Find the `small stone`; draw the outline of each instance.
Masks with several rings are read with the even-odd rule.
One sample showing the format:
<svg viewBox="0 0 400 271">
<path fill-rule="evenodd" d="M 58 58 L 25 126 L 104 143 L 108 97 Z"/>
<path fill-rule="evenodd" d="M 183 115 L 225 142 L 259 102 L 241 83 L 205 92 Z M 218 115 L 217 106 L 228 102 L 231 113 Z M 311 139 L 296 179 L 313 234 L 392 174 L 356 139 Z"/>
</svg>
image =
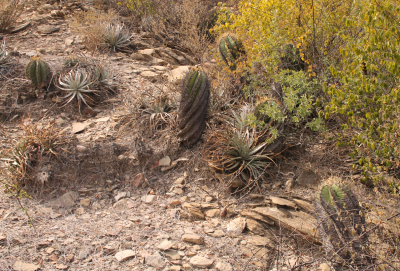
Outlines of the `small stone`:
<svg viewBox="0 0 400 271">
<path fill-rule="evenodd" d="M 162 167 L 166 166 L 170 166 L 171 164 L 171 160 L 169 156 L 166 156 L 160 160 L 159 159 L 159 163 L 158 166 Z"/>
<path fill-rule="evenodd" d="M 201 250 L 201 247 L 198 245 L 194 245 L 193 248 L 196 252 L 197 251 Z"/>
<path fill-rule="evenodd" d="M 188 264 L 186 263 L 182 265 L 182 268 L 186 271 L 192 270 L 191 266 Z"/>
<path fill-rule="evenodd" d="M 170 270 L 173 271 L 180 271 L 181 269 L 182 268 L 178 265 L 174 265 L 170 267 Z"/>
<path fill-rule="evenodd" d="M 71 191 L 64 194 L 58 198 L 54 200 L 48 202 L 48 205 L 56 207 L 70 208 L 74 206 L 75 206 L 76 202 L 74 202 L 78 199 L 79 195 L 77 192 Z"/>
<path fill-rule="evenodd" d="M 320 178 L 315 172 L 310 169 L 304 169 L 300 175 L 296 180 L 298 184 L 304 187 L 315 189 L 318 187 Z"/>
<path fill-rule="evenodd" d="M 181 202 L 186 202 L 188 200 L 188 196 L 184 196 L 180 198 Z"/>
<path fill-rule="evenodd" d="M 198 209 L 192 206 L 188 205 L 187 206 L 183 206 L 187 209 L 189 218 L 192 220 L 205 220 L 205 217 L 202 212 Z"/>
<path fill-rule="evenodd" d="M 160 269 L 164 267 L 165 265 L 165 261 L 162 256 L 157 253 L 155 254 L 154 254 L 145 258 L 145 263 L 157 269 Z"/>
<path fill-rule="evenodd" d="M 54 252 L 54 248 L 50 247 L 49 247 L 45 250 L 47 254 L 50 254 Z"/>
<path fill-rule="evenodd" d="M 72 45 L 73 41 L 74 43 L 74 38 L 66 38 L 64 43 L 65 43 L 66 46 L 68 46 Z"/>
<path fill-rule="evenodd" d="M 272 246 L 273 244 L 273 243 L 269 238 L 260 236 L 251 236 L 248 238 L 248 242 L 251 244 L 258 246 L 265 246 L 269 245 Z"/>
<path fill-rule="evenodd" d="M 293 178 L 290 178 L 290 179 L 286 181 L 285 187 L 287 188 L 284 188 L 288 191 L 292 190 L 294 187 L 296 183 L 295 182 Z"/>
<path fill-rule="evenodd" d="M 153 202 L 156 197 L 156 195 L 144 195 L 146 196 L 142 196 L 141 199 L 142 201 L 146 203 L 150 203 Z"/>
<path fill-rule="evenodd" d="M 41 34 L 45 34 L 43 35 L 50 34 L 56 32 L 60 30 L 60 27 L 58 27 L 50 25 L 41 25 L 37 27 L 37 31 Z"/>
<path fill-rule="evenodd" d="M 146 179 L 143 173 L 139 173 L 139 175 L 138 173 L 130 183 L 134 188 L 138 188 L 140 186 L 147 181 L 146 180 Z"/>
<path fill-rule="evenodd" d="M 172 242 L 168 240 L 164 240 L 164 241 L 160 243 L 157 247 L 158 249 L 163 250 L 169 250 L 173 245 L 173 243 Z"/>
<path fill-rule="evenodd" d="M 79 252 L 78 259 L 82 260 L 87 258 L 89 256 L 90 252 L 91 251 L 85 250 L 83 250 Z"/>
<path fill-rule="evenodd" d="M 211 209 L 206 211 L 205 212 L 205 216 L 208 217 L 216 217 L 220 216 L 220 214 L 221 210 L 219 209 Z"/>
<path fill-rule="evenodd" d="M 295 209 L 296 208 L 296 204 L 291 201 L 287 200 L 282 198 L 276 197 L 271 196 L 270 199 L 272 203 L 272 204 L 277 205 L 283 206 L 290 207 Z"/>
<path fill-rule="evenodd" d="M 35 271 L 39 269 L 41 267 L 38 265 L 17 261 L 13 266 L 14 271 L 15 270 L 22 271 Z"/>
<path fill-rule="evenodd" d="M 133 201 L 131 199 L 125 198 L 120 200 L 113 205 L 114 208 L 119 209 L 129 209 L 134 207 L 138 205 Z M 93 206 L 94 208 L 94 203 Z"/>
<path fill-rule="evenodd" d="M 227 262 L 223 261 L 218 261 L 215 266 L 215 268 L 219 271 L 232 271 L 233 269 L 231 264 Z"/>
<path fill-rule="evenodd" d="M 212 202 L 213 198 L 211 197 L 207 197 L 206 196 L 205 201 L 208 203 Z"/>
<path fill-rule="evenodd" d="M 85 130 L 86 128 L 86 124 L 75 122 L 73 123 L 72 124 L 72 133 L 74 134 L 79 133 Z"/>
<path fill-rule="evenodd" d="M 148 78 L 153 78 L 159 76 L 159 74 L 151 71 L 144 71 L 139 74 L 142 76 Z"/>
<path fill-rule="evenodd" d="M 322 265 L 321 263 L 318 269 L 318 271 L 329 271 L 331 270 L 330 266 L 326 263 L 322 263 Z"/>
<path fill-rule="evenodd" d="M 84 146 L 80 145 L 77 145 L 76 148 L 78 152 L 83 153 L 87 152 L 88 150 L 88 148 Z"/>
<path fill-rule="evenodd" d="M 85 207 L 89 207 L 91 202 L 91 200 L 87 198 L 80 200 L 80 204 Z"/>
<path fill-rule="evenodd" d="M 188 72 L 191 67 L 192 66 L 181 66 L 167 73 L 168 79 L 171 83 L 175 83 L 184 77 Z"/>
<path fill-rule="evenodd" d="M 265 231 L 264 226 L 258 222 L 256 220 L 247 218 L 246 221 L 246 226 L 249 230 L 255 234 L 262 235 Z"/>
<path fill-rule="evenodd" d="M 181 201 L 179 200 L 172 200 L 169 204 L 169 206 L 176 206 L 181 204 Z"/>
<path fill-rule="evenodd" d="M 181 257 L 177 251 L 173 250 L 168 250 L 163 253 L 167 256 L 165 257 L 169 258 L 171 260 L 180 260 Z"/>
<path fill-rule="evenodd" d="M 123 198 L 127 197 L 127 192 L 123 192 L 122 191 L 118 192 L 117 196 L 114 197 L 115 201 L 118 201 Z"/>
<path fill-rule="evenodd" d="M 72 254 L 67 254 L 66 257 L 69 262 L 72 262 L 74 259 L 74 255 Z"/>
<path fill-rule="evenodd" d="M 121 251 L 115 254 L 115 258 L 120 262 L 124 261 L 130 258 L 135 256 L 135 252 L 132 250 L 123 250 L 125 251 Z"/>
<path fill-rule="evenodd" d="M 228 233 L 234 234 L 234 235 L 242 233 L 246 225 L 246 219 L 243 217 L 238 217 L 233 220 L 227 225 L 227 229 Z"/>
<path fill-rule="evenodd" d="M 184 193 L 184 190 L 181 188 L 175 188 L 175 190 L 174 188 L 172 192 L 178 195 L 180 195 Z"/>
<path fill-rule="evenodd" d="M 51 261 L 57 262 L 58 260 L 58 256 L 56 254 L 52 254 L 47 258 Z"/>
<path fill-rule="evenodd" d="M 196 244 L 202 244 L 204 243 L 204 239 L 203 237 L 196 234 L 189 233 L 182 235 L 182 241 L 188 242 Z"/>
<path fill-rule="evenodd" d="M 218 230 L 214 231 L 214 233 L 210 234 L 212 236 L 216 238 L 219 238 L 225 236 L 225 233 L 221 230 Z"/>
<path fill-rule="evenodd" d="M 63 264 L 59 264 L 55 266 L 57 269 L 62 270 L 67 270 L 68 268 L 68 266 Z"/>
<path fill-rule="evenodd" d="M 59 17 L 61 18 L 65 16 L 65 13 L 61 10 L 52 10 L 50 14 L 52 17 Z"/>
<path fill-rule="evenodd" d="M 204 257 L 199 256 L 195 256 L 191 258 L 189 262 L 193 267 L 202 268 L 206 268 L 210 267 L 213 263 L 213 260 L 208 259 Z"/>
<path fill-rule="evenodd" d="M 176 179 L 174 183 L 175 184 L 180 185 L 178 184 L 183 184 L 183 183 L 185 179 L 184 177 L 179 177 L 181 178 Z"/>
</svg>

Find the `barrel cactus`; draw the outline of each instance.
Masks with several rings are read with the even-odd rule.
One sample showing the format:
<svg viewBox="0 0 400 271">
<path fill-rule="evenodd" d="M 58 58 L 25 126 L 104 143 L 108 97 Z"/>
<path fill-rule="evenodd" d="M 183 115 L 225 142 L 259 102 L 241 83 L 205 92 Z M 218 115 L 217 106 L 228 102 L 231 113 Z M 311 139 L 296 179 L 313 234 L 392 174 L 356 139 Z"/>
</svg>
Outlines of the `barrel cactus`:
<svg viewBox="0 0 400 271">
<path fill-rule="evenodd" d="M 231 35 L 226 35 L 221 38 L 219 42 L 219 53 L 224 62 L 229 66 L 231 70 L 236 70 L 236 62 L 239 58 L 244 52 L 242 46 L 240 42 L 235 36 Z"/>
<path fill-rule="evenodd" d="M 185 77 L 183 81 L 178 120 L 178 126 L 181 130 L 178 134 L 184 144 L 189 147 L 199 140 L 205 127 L 205 121 L 210 93 L 209 88 L 210 88 L 210 84 L 206 74 L 198 70 L 190 71 Z"/>
<path fill-rule="evenodd" d="M 50 69 L 47 63 L 44 61 L 39 57 L 33 57 L 29 62 L 26 67 L 26 75 L 31 81 L 35 88 L 38 89 L 43 87 L 46 86 L 49 80 L 50 73 Z"/>
<path fill-rule="evenodd" d="M 327 250 L 328 254 L 336 255 L 334 265 L 336 270 L 343 270 L 343 266 L 351 266 L 356 269 L 365 265 L 371 263 L 371 259 L 368 247 L 368 236 L 367 236 L 365 219 L 357 198 L 351 190 L 345 186 L 334 184 L 330 186 L 326 185 L 322 189 L 319 197 L 315 203 L 318 222 L 318 229 L 320 232 Z"/>
</svg>

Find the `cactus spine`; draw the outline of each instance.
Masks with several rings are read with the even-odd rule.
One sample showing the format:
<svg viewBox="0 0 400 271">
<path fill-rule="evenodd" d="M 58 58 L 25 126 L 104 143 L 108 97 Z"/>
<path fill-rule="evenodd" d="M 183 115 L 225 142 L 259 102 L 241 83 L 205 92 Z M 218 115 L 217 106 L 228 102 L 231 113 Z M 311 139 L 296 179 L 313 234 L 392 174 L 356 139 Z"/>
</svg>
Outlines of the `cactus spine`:
<svg viewBox="0 0 400 271">
<path fill-rule="evenodd" d="M 46 86 L 48 82 L 47 83 L 50 73 L 50 69 L 47 63 L 43 61 L 40 57 L 33 57 L 29 62 L 26 67 L 26 75 L 31 81 L 35 88 L 38 89 L 44 86 Z"/>
<path fill-rule="evenodd" d="M 182 142 L 187 146 L 190 146 L 200 139 L 202 133 L 205 127 L 205 121 L 210 93 L 209 89 L 210 85 L 206 74 L 198 70 L 194 71 L 190 71 L 185 77 L 183 81 L 178 120 L 178 126 L 181 130 L 177 135 L 182 138 Z"/>
<path fill-rule="evenodd" d="M 320 196 L 315 203 L 320 233 L 324 240 L 328 254 L 337 255 L 335 269 L 341 271 L 343 266 L 359 267 L 372 262 L 369 255 L 368 242 L 368 237 L 366 233 L 366 227 L 365 219 L 357 198 L 351 190 L 345 186 L 333 184 L 332 186 L 324 186 L 321 191 Z"/>
<path fill-rule="evenodd" d="M 231 35 L 225 35 L 227 36 L 221 38 L 219 44 L 219 53 L 224 62 L 229 66 L 231 70 L 235 70 L 237 66 L 236 67 L 236 62 L 243 53 L 242 45 L 241 44 L 237 39 L 237 38 Z"/>
</svg>

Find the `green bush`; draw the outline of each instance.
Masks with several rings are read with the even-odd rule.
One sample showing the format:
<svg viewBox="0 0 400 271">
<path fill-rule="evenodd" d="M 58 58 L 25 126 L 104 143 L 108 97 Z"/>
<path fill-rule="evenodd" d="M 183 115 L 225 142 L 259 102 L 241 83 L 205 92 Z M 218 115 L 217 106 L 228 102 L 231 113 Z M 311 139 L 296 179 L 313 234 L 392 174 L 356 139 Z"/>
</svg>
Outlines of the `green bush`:
<svg viewBox="0 0 400 271">
<path fill-rule="evenodd" d="M 352 157 L 358 159 L 359 166 L 366 173 L 372 173 L 386 171 L 396 173 L 400 165 L 400 136 L 399 132 L 400 122 L 400 110 L 399 106 L 400 96 L 399 86 L 400 64 L 400 28 L 399 23 L 400 7 L 391 1 L 368 1 L 361 13 L 360 19 L 348 17 L 345 21 L 347 26 L 362 29 L 362 33 L 355 37 L 344 34 L 340 35 L 347 45 L 341 49 L 341 53 L 343 64 L 341 70 L 332 66 L 331 71 L 333 76 L 339 79 L 338 83 L 325 86 L 325 90 L 331 98 L 325 107 L 326 113 L 326 118 L 333 115 L 339 115 L 344 121 L 342 128 L 351 135 L 349 140 L 345 137 L 341 138 L 344 143 L 349 143 L 354 147 Z"/>
</svg>

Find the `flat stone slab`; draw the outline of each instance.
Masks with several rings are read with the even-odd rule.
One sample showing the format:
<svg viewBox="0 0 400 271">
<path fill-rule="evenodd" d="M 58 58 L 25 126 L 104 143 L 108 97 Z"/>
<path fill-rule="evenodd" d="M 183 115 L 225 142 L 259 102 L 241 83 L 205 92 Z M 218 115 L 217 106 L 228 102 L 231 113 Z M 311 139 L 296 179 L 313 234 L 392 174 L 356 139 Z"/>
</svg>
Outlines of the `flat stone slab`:
<svg viewBox="0 0 400 271">
<path fill-rule="evenodd" d="M 35 271 L 40 269 L 40 266 L 38 265 L 17 261 L 13 266 L 14 271 L 15 270 L 22 271 Z"/>
<path fill-rule="evenodd" d="M 115 258 L 120 262 L 124 261 L 130 258 L 135 256 L 135 252 L 132 250 L 126 250 L 119 252 L 115 254 Z"/>
<path fill-rule="evenodd" d="M 204 242 L 204 238 L 202 236 L 192 233 L 187 233 L 182 236 L 182 241 L 188 242 L 196 244 L 203 244 Z"/>
<path fill-rule="evenodd" d="M 210 267 L 213 263 L 213 260 L 211 260 L 207 258 L 199 256 L 195 256 L 190 259 L 190 263 L 193 267 L 202 268 L 206 268 Z"/>
</svg>

